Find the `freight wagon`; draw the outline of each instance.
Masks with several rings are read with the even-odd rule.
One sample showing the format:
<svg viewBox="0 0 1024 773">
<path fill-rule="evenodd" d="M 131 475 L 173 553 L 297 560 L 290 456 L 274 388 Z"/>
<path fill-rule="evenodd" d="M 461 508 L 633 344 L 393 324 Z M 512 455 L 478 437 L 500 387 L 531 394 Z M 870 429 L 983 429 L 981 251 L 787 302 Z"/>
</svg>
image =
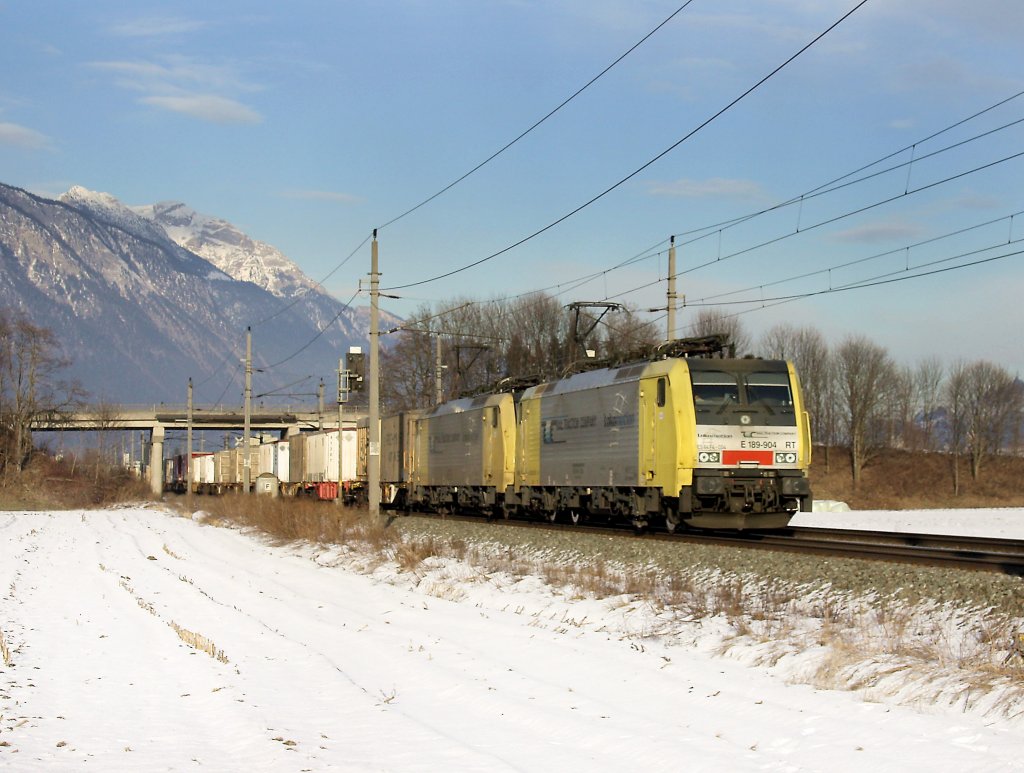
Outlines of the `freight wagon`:
<svg viewBox="0 0 1024 773">
<path fill-rule="evenodd" d="M 292 435 L 289 439 L 289 482 L 281 487 L 286 493 L 293 496 L 314 496 L 319 499 L 334 499 L 338 496 L 339 466 L 339 433 L 336 429 Z M 357 456 L 357 433 L 355 425 L 344 427 L 341 433 L 341 480 L 343 489 L 351 485 L 356 476 Z"/>
</svg>

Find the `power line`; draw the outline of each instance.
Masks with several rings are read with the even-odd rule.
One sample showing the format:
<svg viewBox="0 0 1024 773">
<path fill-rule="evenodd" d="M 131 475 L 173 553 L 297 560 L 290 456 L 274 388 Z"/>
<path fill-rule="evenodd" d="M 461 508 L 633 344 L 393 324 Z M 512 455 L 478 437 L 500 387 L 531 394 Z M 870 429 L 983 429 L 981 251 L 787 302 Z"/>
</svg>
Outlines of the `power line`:
<svg viewBox="0 0 1024 773">
<path fill-rule="evenodd" d="M 286 357 L 272 364 L 265 366 L 263 370 L 269 370 L 285 363 L 289 361 L 305 350 L 321 337 L 332 324 L 339 319 L 344 312 L 348 310 L 352 302 L 361 291 L 357 290 L 335 315 L 308 341 L 302 346 Z"/>
<path fill-rule="evenodd" d="M 326 275 L 320 280 L 314 283 L 314 287 L 308 287 L 294 297 L 292 301 L 279 309 L 274 313 L 256 322 L 252 323 L 252 328 L 261 325 L 275 318 L 293 307 L 302 300 L 317 287 L 323 288 L 323 283 L 339 270 L 371 239 L 369 235 L 358 245 L 338 264 Z"/>
<path fill-rule="evenodd" d="M 837 191 L 913 164 L 914 159 L 847 182 L 843 181 L 917 147 L 994 110 L 1024 95 L 1024 91 L 1019 91 L 906 146 L 822 184 L 804 193 L 760 210 L 715 223 L 674 234 L 677 238 L 698 234 L 702 235 L 679 243 L 684 247 L 697 242 L 755 218 L 816 197 Z M 513 297 L 521 297 L 537 292 L 556 290 L 561 294 L 614 271 L 634 264 L 641 261 L 662 255 L 665 251 L 651 252 L 667 243 L 670 239 L 662 239 L 644 250 L 609 268 L 540 289 L 525 292 Z M 920 162 L 1021 123 L 1024 119 L 1019 119 L 916 158 L 916 162 Z"/>
<path fill-rule="evenodd" d="M 1024 95 L 1024 90 L 1014 94 L 986 107 L 927 136 L 847 173 L 822 184 L 806 192 L 763 209 L 713 224 L 673 234 L 678 238 L 708 231 L 722 230 L 742 223 L 759 216 L 802 202 L 819 195 L 841 189 L 854 183 L 866 181 L 884 173 L 895 170 L 914 163 L 913 159 L 885 170 L 839 185 L 845 180 L 915 148 L 998 108 Z M 1022 121 L 1017 120 L 951 145 L 915 160 L 920 161 L 933 156 L 959 147 L 970 142 L 1018 124 Z"/>
<path fill-rule="evenodd" d="M 401 214 L 378 227 L 378 231 L 398 221 L 432 201 L 463 181 L 517 143 L 562 109 L 644 43 L 690 4 L 694 0 L 688 0 L 653 29 L 605 68 L 557 106 L 512 140 L 484 160 L 443 188 Z"/>
<path fill-rule="evenodd" d="M 618 181 L 576 208 L 540 229 L 510 245 L 496 252 L 456 269 L 426 279 L 386 288 L 388 290 L 398 290 L 422 285 L 450 277 L 480 265 L 508 252 L 555 227 L 596 202 L 628 181 L 658 161 L 721 116 L 769 80 L 809 49 L 865 4 L 868 0 L 862 0 L 836 21 L 754 84 L 715 113 L 670 146 Z"/>
<path fill-rule="evenodd" d="M 461 182 L 506 151 L 562 109 L 644 43 L 694 1 L 687 0 L 653 29 L 580 88 L 515 138 L 464 174 L 440 190 L 406 211 L 375 229 L 380 230 L 398 221 L 437 198 Z M 305 292 L 297 296 L 289 303 L 271 315 L 254 323 L 253 326 L 258 326 L 273 319 L 294 306 L 314 288 L 308 288 Z M 350 260 L 372 237 L 367 236 L 357 247 L 316 285 L 321 287 L 326 280 Z M 289 357 L 274 365 L 278 365 L 292 358 Z M 311 340 L 303 349 L 311 345 Z"/>
<path fill-rule="evenodd" d="M 897 272 L 891 272 L 855 282 L 816 291 L 747 301 L 732 301 L 717 303 L 684 303 L 683 306 L 712 306 L 762 304 L 777 305 L 781 303 L 829 294 L 873 287 L 920 278 L 985 264 L 1023 254 L 1024 250 L 1018 250 L 1011 252 L 977 260 L 954 266 L 949 266 L 924 272 L 908 273 L 909 269 Z M 1000 244 L 966 252 L 916 267 L 912 270 L 945 262 L 992 250 L 1005 245 Z M 1016 244 L 1023 240 L 1017 239 L 1008 244 Z M 901 276 L 894 276 L 894 274 L 904 274 Z"/>
<path fill-rule="evenodd" d="M 718 264 L 730 259 L 785 240 L 876 208 L 964 177 L 1023 156 L 1023 151 L 949 176 L 912 190 L 907 190 L 898 194 L 818 222 L 772 238 L 735 252 L 710 260 L 682 271 L 677 272 L 676 276 L 682 276 L 707 267 Z M 607 298 L 619 298 L 660 283 L 660 278 L 609 296 Z"/>
<path fill-rule="evenodd" d="M 1008 215 L 965 227 L 901 247 L 889 250 L 824 268 L 742 289 L 699 298 L 690 301 L 690 305 L 696 305 L 715 300 L 782 284 L 836 271 L 882 258 L 903 253 L 909 254 L 910 250 L 987 227 L 1006 220 L 1010 221 L 1011 227 L 1014 218 L 1024 214 L 1023 210 Z"/>
</svg>

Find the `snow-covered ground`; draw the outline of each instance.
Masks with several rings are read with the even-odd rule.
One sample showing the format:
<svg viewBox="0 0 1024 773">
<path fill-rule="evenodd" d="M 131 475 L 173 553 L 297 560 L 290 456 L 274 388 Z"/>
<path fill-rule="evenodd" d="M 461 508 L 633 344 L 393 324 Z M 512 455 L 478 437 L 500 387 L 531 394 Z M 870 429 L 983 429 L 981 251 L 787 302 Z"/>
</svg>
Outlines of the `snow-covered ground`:
<svg viewBox="0 0 1024 773">
<path fill-rule="evenodd" d="M 0 513 L 0 627 L 11 664 L 0 667 L 0 768 L 14 770 L 189 770 L 242 771 L 361 770 L 984 771 L 1024 769 L 1024 717 L 991 716 L 964 705 L 911 707 L 792 683 L 800 652 L 771 669 L 752 668 L 731 654 L 713 654 L 722 639 L 713 619 L 697 623 L 663 614 L 636 600 L 568 598 L 535 579 L 484 573 L 453 561 L 411 574 L 384 562 L 368 570 L 365 558 L 303 546 L 274 547 L 253 536 L 151 508 L 56 513 Z M 820 514 L 838 520 L 852 514 Z"/>
<path fill-rule="evenodd" d="M 791 522 L 791 526 L 880 531 L 942 535 L 951 535 L 1024 540 L 1024 508 L 955 509 L 909 511 L 850 511 L 843 503 L 825 502 L 815 502 L 815 513 L 798 513 Z"/>
</svg>

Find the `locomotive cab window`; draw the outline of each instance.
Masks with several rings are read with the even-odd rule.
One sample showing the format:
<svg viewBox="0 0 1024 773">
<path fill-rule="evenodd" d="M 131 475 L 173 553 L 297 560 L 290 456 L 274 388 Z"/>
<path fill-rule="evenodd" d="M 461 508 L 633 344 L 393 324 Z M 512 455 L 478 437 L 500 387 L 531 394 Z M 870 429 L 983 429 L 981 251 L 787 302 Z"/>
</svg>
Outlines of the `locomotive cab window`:
<svg viewBox="0 0 1024 773">
<path fill-rule="evenodd" d="M 750 404 L 763 404 L 772 410 L 784 413 L 793 413 L 793 398 L 787 373 L 773 372 L 756 372 L 748 375 L 746 379 L 746 389 L 747 399 Z"/>
<path fill-rule="evenodd" d="M 657 380 L 657 386 L 656 403 L 658 407 L 663 407 L 666 405 L 667 391 L 667 382 L 666 378 L 662 377 Z"/>
<path fill-rule="evenodd" d="M 692 385 L 695 408 L 699 412 L 717 410 L 739 402 L 739 391 L 737 382 L 733 375 L 719 371 L 692 372 Z"/>
</svg>

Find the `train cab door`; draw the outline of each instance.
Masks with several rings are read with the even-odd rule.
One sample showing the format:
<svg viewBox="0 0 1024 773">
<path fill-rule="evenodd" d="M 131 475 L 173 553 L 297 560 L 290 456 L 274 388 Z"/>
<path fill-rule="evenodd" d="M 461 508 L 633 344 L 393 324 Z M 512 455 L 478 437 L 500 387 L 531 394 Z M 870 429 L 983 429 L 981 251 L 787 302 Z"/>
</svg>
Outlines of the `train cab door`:
<svg viewBox="0 0 1024 773">
<path fill-rule="evenodd" d="M 658 485 L 658 436 L 665 421 L 665 414 L 669 388 L 668 380 L 664 375 L 654 379 L 643 379 L 640 384 L 640 482 L 644 485 Z"/>
<path fill-rule="evenodd" d="M 492 486 L 500 483 L 504 466 L 503 439 L 499 427 L 499 408 L 495 405 L 484 407 L 481 419 L 482 423 L 481 432 L 483 484 Z"/>
</svg>

